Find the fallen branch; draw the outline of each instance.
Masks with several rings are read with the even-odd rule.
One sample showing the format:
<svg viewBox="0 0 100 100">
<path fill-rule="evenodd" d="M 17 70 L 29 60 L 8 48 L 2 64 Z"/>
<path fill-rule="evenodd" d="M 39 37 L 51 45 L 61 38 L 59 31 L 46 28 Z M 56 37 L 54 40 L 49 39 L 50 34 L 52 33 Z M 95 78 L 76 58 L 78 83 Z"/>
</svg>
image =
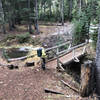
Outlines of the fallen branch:
<svg viewBox="0 0 100 100">
<path fill-rule="evenodd" d="M 46 88 L 46 89 L 43 90 L 47 93 L 59 94 L 64 95 L 64 93 L 52 90 Z"/>
<path fill-rule="evenodd" d="M 72 98 L 75 97 L 73 98 L 81 97 L 78 95 L 65 95 L 64 93 L 52 90 L 48 89 L 44 89 L 45 92 L 48 93 L 59 94 L 64 97 L 67 98 Z"/>
<path fill-rule="evenodd" d="M 78 90 L 67 83 L 65 81 L 61 80 L 62 83 L 67 86 L 71 89 L 78 93 L 79 93 L 79 90 Z"/>
</svg>

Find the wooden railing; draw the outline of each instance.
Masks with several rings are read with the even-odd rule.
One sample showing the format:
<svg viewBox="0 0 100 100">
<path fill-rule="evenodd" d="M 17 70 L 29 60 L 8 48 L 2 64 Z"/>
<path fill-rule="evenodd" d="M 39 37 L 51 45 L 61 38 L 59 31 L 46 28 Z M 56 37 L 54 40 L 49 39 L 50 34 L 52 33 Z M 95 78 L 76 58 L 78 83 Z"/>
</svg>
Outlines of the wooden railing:
<svg viewBox="0 0 100 100">
<path fill-rule="evenodd" d="M 48 48 L 45 50 L 46 51 L 47 55 L 53 55 L 53 57 L 51 59 L 49 59 L 49 61 L 55 59 L 59 56 L 60 57 L 63 56 L 71 52 L 80 47 L 85 46 L 88 43 L 87 41 L 84 43 L 71 47 L 71 41 L 69 41 L 65 43 L 63 43 L 57 46 L 55 46 L 50 48 Z M 59 48 L 61 48 L 63 46 L 69 45 L 69 47 L 66 49 L 65 50 L 59 51 Z M 84 48 L 82 53 L 85 52 L 85 48 Z M 52 54 L 49 54 L 52 53 Z M 50 51 L 51 51 L 51 52 Z M 50 53 L 49 53 L 50 52 Z M 48 58 L 49 58 L 49 57 Z"/>
</svg>

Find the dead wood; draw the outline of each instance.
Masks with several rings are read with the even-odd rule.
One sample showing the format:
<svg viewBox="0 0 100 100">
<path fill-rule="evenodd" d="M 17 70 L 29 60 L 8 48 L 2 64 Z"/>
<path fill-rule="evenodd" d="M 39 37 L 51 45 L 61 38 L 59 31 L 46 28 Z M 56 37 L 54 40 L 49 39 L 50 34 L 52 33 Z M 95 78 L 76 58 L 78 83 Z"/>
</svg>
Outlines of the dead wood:
<svg viewBox="0 0 100 100">
<path fill-rule="evenodd" d="M 62 83 L 67 86 L 74 91 L 78 93 L 79 93 L 79 90 L 78 90 L 69 84 L 62 80 L 61 81 Z"/>
<path fill-rule="evenodd" d="M 47 89 L 44 89 L 45 93 L 49 93 L 58 94 L 64 95 L 64 93 L 56 91 L 49 89 L 45 88 Z"/>
</svg>

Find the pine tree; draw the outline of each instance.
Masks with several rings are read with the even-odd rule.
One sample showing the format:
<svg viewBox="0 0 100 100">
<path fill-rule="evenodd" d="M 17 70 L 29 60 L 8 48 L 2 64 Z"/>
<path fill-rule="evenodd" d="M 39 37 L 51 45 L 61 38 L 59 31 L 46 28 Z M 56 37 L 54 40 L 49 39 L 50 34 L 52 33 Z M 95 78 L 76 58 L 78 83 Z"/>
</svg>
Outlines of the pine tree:
<svg viewBox="0 0 100 100">
<path fill-rule="evenodd" d="M 1 29 L 4 34 L 6 34 L 5 26 L 4 15 L 3 9 L 2 6 L 2 1 L 0 0 L 0 19 Z"/>
</svg>

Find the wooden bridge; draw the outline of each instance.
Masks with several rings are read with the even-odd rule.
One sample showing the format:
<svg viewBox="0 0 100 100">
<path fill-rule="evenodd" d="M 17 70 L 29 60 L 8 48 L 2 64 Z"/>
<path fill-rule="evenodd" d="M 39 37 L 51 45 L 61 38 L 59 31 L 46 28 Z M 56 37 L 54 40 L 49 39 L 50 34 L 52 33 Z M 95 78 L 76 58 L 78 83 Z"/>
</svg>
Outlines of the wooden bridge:
<svg viewBox="0 0 100 100">
<path fill-rule="evenodd" d="M 54 68 L 59 67 L 64 70 L 62 66 L 65 65 L 69 64 L 74 61 L 77 62 L 81 61 L 78 59 L 85 54 L 85 52 L 86 46 L 88 42 L 83 43 L 75 46 L 71 46 L 72 42 L 71 44 L 71 41 L 67 41 L 66 43 L 58 44 L 60 45 L 49 48 L 45 49 L 46 53 L 48 57 L 47 64 L 46 62 L 47 66 L 53 67 Z M 26 59 L 24 58 L 35 56 L 33 53 L 31 56 L 26 56 L 18 58 L 7 59 L 9 62 L 19 60 Z"/>
<path fill-rule="evenodd" d="M 54 47 L 46 49 L 47 54 L 50 55 L 52 54 L 50 53 L 52 53 L 54 57 L 53 58 L 48 60 L 47 62 L 47 66 L 53 67 L 54 68 L 59 67 L 63 69 L 62 65 L 66 65 L 69 64 L 74 61 L 76 62 L 80 62 L 79 58 L 83 56 L 85 54 L 86 50 L 86 46 L 88 42 L 87 41 L 84 43 L 71 47 L 71 42 L 69 41 L 67 42 Z M 59 50 L 63 48 L 67 46 L 67 49 L 61 50 Z"/>
</svg>

